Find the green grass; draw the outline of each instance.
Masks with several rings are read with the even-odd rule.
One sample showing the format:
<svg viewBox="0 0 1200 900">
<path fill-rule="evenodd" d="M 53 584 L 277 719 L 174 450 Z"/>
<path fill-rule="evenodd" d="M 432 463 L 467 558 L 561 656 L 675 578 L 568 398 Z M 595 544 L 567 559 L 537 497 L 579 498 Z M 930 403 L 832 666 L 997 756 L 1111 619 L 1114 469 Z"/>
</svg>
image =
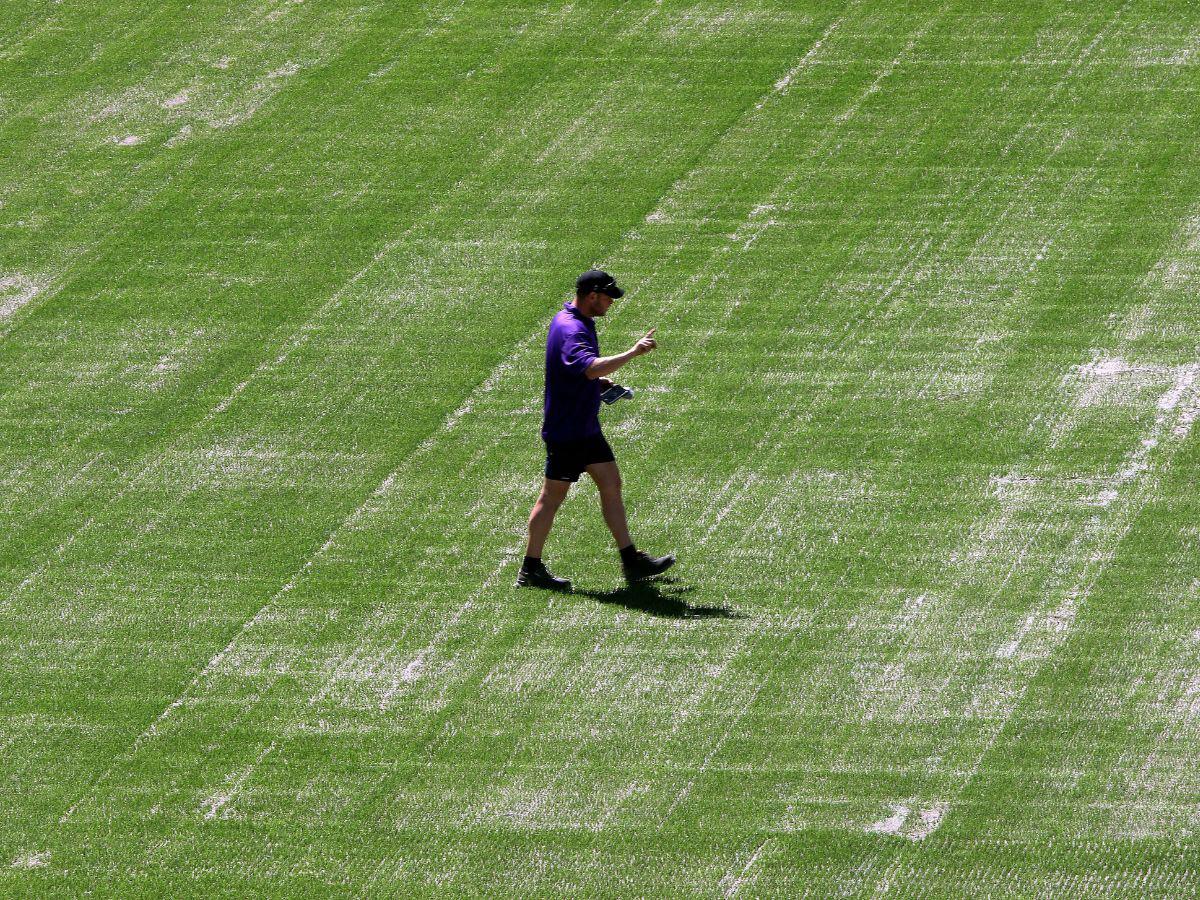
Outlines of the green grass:
<svg viewBox="0 0 1200 900">
<path fill-rule="evenodd" d="M 1200 875 L 1200 652 L 1197 412 L 1200 408 L 1200 158 L 1200 10 L 1181 3 L 611 3 L 68 2 L 13 1 L 0 9 L 0 843 L 0 894 L 117 895 L 1191 896 Z M 578 589 L 565 597 L 511 588 L 540 474 L 541 355 L 546 325 L 581 269 L 606 266 L 630 289 L 599 327 L 603 349 L 616 352 L 656 325 L 661 348 L 620 373 L 638 396 L 602 414 L 622 467 L 635 540 L 681 557 L 673 579 L 640 593 L 624 590 L 592 486 L 580 485 L 562 509 L 546 556 Z"/>
</svg>

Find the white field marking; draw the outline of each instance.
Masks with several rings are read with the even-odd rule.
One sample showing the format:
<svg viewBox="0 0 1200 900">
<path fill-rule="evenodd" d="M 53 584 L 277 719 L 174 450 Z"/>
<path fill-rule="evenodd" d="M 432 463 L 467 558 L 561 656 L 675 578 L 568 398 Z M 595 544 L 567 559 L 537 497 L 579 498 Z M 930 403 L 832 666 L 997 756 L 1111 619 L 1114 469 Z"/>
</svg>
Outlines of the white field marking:
<svg viewBox="0 0 1200 900">
<path fill-rule="evenodd" d="M 305 0 L 288 0 L 277 4 L 265 17 L 266 21 L 271 22 L 276 22 L 288 13 L 294 7 L 302 4 Z"/>
<path fill-rule="evenodd" d="M 625 85 L 618 81 L 610 84 L 570 123 L 564 128 L 539 152 L 534 161 L 538 166 L 543 165 L 568 145 L 575 147 L 587 142 L 597 149 L 608 137 L 603 128 L 594 127 L 597 122 L 606 118 L 606 109 L 610 108 L 614 99 L 621 96 Z"/>
<path fill-rule="evenodd" d="M 232 773 L 226 777 L 226 787 L 201 803 L 205 820 L 212 820 L 230 804 L 246 781 L 267 756 L 275 749 L 277 742 L 273 742 L 262 750 L 251 764 L 239 772 Z"/>
<path fill-rule="evenodd" d="M 734 897 L 750 879 L 750 872 L 761 857 L 767 846 L 771 842 L 771 838 L 766 838 L 756 849 L 738 875 L 734 878 L 730 872 L 720 880 L 719 885 L 728 885 L 724 891 L 723 896 L 727 898 Z"/>
<path fill-rule="evenodd" d="M 175 345 L 162 354 L 150 371 L 150 380 L 146 388 L 152 392 L 158 391 L 176 374 L 181 371 L 185 364 L 193 357 L 197 343 L 201 342 L 207 336 L 203 330 L 195 330 L 184 335 L 181 343 Z"/>
<path fill-rule="evenodd" d="M 948 804 L 938 803 L 919 811 L 919 821 L 905 834 L 910 840 L 917 841 L 923 840 L 935 831 L 940 825 L 948 809 Z"/>
<path fill-rule="evenodd" d="M 228 108 L 204 111 L 200 113 L 205 122 L 213 129 L 222 129 L 237 126 L 249 120 L 284 88 L 286 80 L 301 72 L 301 65 L 293 61 L 289 61 L 281 66 L 267 72 L 250 86 L 248 94 L 240 98 L 240 105 L 232 111 Z M 320 55 L 317 59 L 306 62 L 307 66 L 317 65 L 324 60 Z M 174 140 L 179 140 L 180 134 L 176 133 Z"/>
<path fill-rule="evenodd" d="M 1084 63 L 1088 60 L 1133 0 L 1126 0 L 1100 29 L 1089 44 L 1074 58 L 1064 74 L 1052 88 L 1048 96 L 1046 106 L 1054 102 Z M 1001 151 L 1001 156 L 1007 156 L 1034 124 L 1033 119 L 1015 135 Z"/>
<path fill-rule="evenodd" d="M 169 148 L 174 147 L 188 140 L 193 135 L 194 131 L 193 126 L 189 124 L 184 124 L 179 131 L 165 142 L 165 146 Z"/>
<path fill-rule="evenodd" d="M 1063 389 L 1078 386 L 1079 394 L 1076 400 L 1078 406 L 1089 407 L 1105 400 L 1116 383 L 1128 380 L 1127 376 L 1140 373 L 1158 375 L 1163 371 L 1161 366 L 1136 366 L 1121 357 L 1111 357 L 1098 352 L 1088 363 L 1073 368 L 1063 380 Z"/>
<path fill-rule="evenodd" d="M 4 492 L 6 504 L 11 504 L 10 508 L 16 508 L 25 494 L 35 490 L 34 478 L 28 477 L 34 468 L 33 464 L 26 463 L 16 467 L 0 481 L 0 488 L 14 488 Z M 61 497 L 81 479 L 106 453 L 102 451 L 95 454 L 77 471 L 65 480 L 56 474 L 54 480 L 56 485 L 53 491 L 45 495 L 38 493 L 42 500 L 29 516 L 35 517 L 45 512 L 53 502 Z M 79 440 L 64 448 L 64 452 L 70 452 L 78 446 Z M 0 610 L 5 606 L 0 603 Z"/>
<path fill-rule="evenodd" d="M 1194 215 L 1185 222 L 1181 230 L 1178 251 L 1162 258 L 1152 267 L 1143 280 L 1141 288 L 1145 292 L 1161 296 L 1167 294 L 1179 294 L 1186 302 L 1190 302 L 1200 284 L 1200 215 Z M 1152 302 L 1146 302 L 1119 317 L 1114 313 L 1110 318 L 1110 324 L 1117 325 L 1116 332 L 1119 339 L 1131 343 L 1141 339 L 1155 330 L 1157 324 L 1154 317 L 1159 308 Z"/>
<path fill-rule="evenodd" d="M 278 352 L 267 357 L 242 381 L 238 383 L 226 397 L 219 402 L 205 418 L 204 422 L 229 409 L 232 404 L 250 384 L 263 374 L 279 366 L 294 352 L 305 344 L 311 332 L 310 323 L 321 318 L 339 304 L 344 296 L 385 257 L 410 236 L 416 227 L 415 222 L 400 235 L 384 244 L 357 272 L 310 316 L 300 326 Z"/>
<path fill-rule="evenodd" d="M 392 683 L 382 696 L 379 705 L 380 710 L 386 710 L 404 688 L 419 679 L 423 673 L 431 656 L 435 653 L 466 614 L 486 592 L 492 588 L 511 565 L 511 560 L 521 548 L 517 545 L 512 547 L 504 554 L 496 567 L 467 600 L 463 602 L 430 640 L 395 677 Z"/>
<path fill-rule="evenodd" d="M 483 382 L 477 386 L 447 418 L 439 429 L 426 438 L 419 447 L 424 453 L 430 450 L 435 443 L 455 428 L 462 419 L 472 413 L 476 402 L 494 392 L 503 378 L 513 369 L 517 362 L 535 347 L 542 333 L 540 329 L 528 334 L 518 342 L 509 356 L 499 362 Z"/>
<path fill-rule="evenodd" d="M 710 502 L 708 509 L 700 518 L 698 525 L 703 526 L 705 520 L 709 518 L 709 514 L 725 497 L 731 497 L 714 515 L 699 542 L 700 546 L 705 545 L 730 512 L 749 489 L 762 481 L 761 476 L 751 469 L 741 467 L 735 471 L 718 491 Z"/>
<path fill-rule="evenodd" d="M 539 17 L 538 21 L 542 28 L 541 34 L 550 35 L 561 32 L 574 10 L 574 3 L 568 3 L 560 8 L 550 11 Z M 395 57 L 380 68 L 371 72 L 367 77 L 373 80 L 385 77 L 393 71 L 398 63 L 405 59 L 403 49 Z M 524 23 L 512 31 L 514 43 L 528 31 L 528 24 Z"/>
<path fill-rule="evenodd" d="M 283 88 L 283 80 L 301 69 L 323 64 L 354 31 L 363 9 L 355 9 L 330 21 L 330 27 L 303 34 L 298 29 L 276 23 L 296 5 L 290 2 L 275 5 L 261 5 L 252 9 L 239 8 L 219 22 L 210 23 L 202 38 L 160 58 L 149 73 L 116 94 L 90 90 L 66 104 L 62 116 L 74 125 L 88 127 L 106 119 L 140 134 L 153 133 L 181 122 L 186 126 L 167 143 L 175 146 L 191 135 L 196 127 L 225 128 L 247 121 Z M 239 75 L 217 73 L 228 72 L 236 60 L 242 60 Z M 247 71 L 250 65 L 262 67 L 256 80 Z M 300 62 L 289 61 L 291 54 L 302 54 Z"/>
<path fill-rule="evenodd" d="M 651 223 L 675 221 L 674 213 L 679 202 L 677 198 L 688 195 L 691 179 L 700 177 L 702 169 L 701 165 L 696 165 L 675 181 L 652 211 L 646 216 L 645 221 Z M 755 112 L 760 111 L 777 92 L 773 85 L 756 102 L 754 110 L 731 124 L 726 130 L 726 135 L 739 126 L 749 126 L 748 120 L 755 119 Z M 832 24 L 809 52 L 815 59 L 815 53 L 826 38 L 832 34 L 845 18 L 844 16 Z M 680 243 L 668 258 L 672 258 L 684 249 L 685 244 Z M 780 192 L 776 191 L 772 195 L 763 205 L 772 205 Z M 796 70 L 793 80 L 801 74 L 807 67 Z M 701 225 L 706 224 L 708 220 L 706 216 L 701 221 Z M 786 179 L 782 188 L 793 179 Z M 854 0 L 855 6 L 862 0 Z"/>
<path fill-rule="evenodd" d="M 32 514 L 29 518 L 35 518 L 47 511 L 52 503 L 63 496 L 100 460 L 106 455 L 103 450 L 92 456 L 83 466 L 68 479 L 58 481 L 56 487 L 43 501 Z"/>
<path fill-rule="evenodd" d="M 1126 406 L 1135 404 L 1141 400 L 1147 391 L 1176 373 L 1168 366 L 1143 363 L 1135 364 L 1120 356 L 1112 356 L 1102 351 L 1095 351 L 1093 358 L 1087 363 L 1074 367 L 1063 377 L 1061 387 L 1064 393 L 1071 397 L 1075 411 L 1061 413 L 1050 426 L 1050 446 L 1056 450 L 1081 422 L 1081 412 L 1096 406 Z"/>
<path fill-rule="evenodd" d="M 905 58 L 912 52 L 916 45 L 932 26 L 938 17 L 935 16 L 912 36 L 905 46 L 878 74 L 875 80 L 850 108 L 845 111 L 840 115 L 839 120 L 844 121 L 848 120 L 856 115 L 866 101 L 879 92 L 884 81 L 890 77 Z"/>
<path fill-rule="evenodd" d="M 589 831 L 600 832 L 610 826 L 623 806 L 634 796 L 646 793 L 650 786 L 640 781 L 634 780 L 612 798 L 604 798 L 607 807 L 597 820 L 587 826 Z"/>
<path fill-rule="evenodd" d="M 92 515 L 79 528 L 56 546 L 49 556 L 22 581 L 9 597 L 0 602 L 0 609 L 7 610 L 12 609 L 12 601 L 38 579 L 56 559 L 61 559 L 83 533 L 89 530 L 98 520 L 98 516 Z M 45 509 L 51 500 L 65 492 L 66 488 L 74 484 L 104 454 L 100 453 L 94 456 L 50 498 L 40 508 Z M 105 426 L 81 433 L 66 450 L 73 450 L 82 443 L 84 439 L 93 434 L 102 432 L 110 426 Z M 117 495 L 108 501 L 109 506 L 120 501 L 128 492 L 133 487 L 133 483 L 128 483 Z"/>
<path fill-rule="evenodd" d="M 768 94 L 763 96 L 756 104 L 756 109 L 762 109 L 772 97 L 786 95 L 792 84 L 799 75 L 811 66 L 824 43 L 845 21 L 846 15 L 844 14 L 829 25 L 822 34 L 794 66 L 779 79 L 775 82 L 773 90 Z"/>
<path fill-rule="evenodd" d="M 748 250 L 755 241 L 765 233 L 768 228 L 782 225 L 781 221 L 772 217 L 768 214 L 776 209 L 775 204 L 767 203 L 757 204 L 752 210 L 748 218 L 730 238 L 731 242 L 740 244 L 743 251 Z"/>
<path fill-rule="evenodd" d="M 111 138 L 112 142 L 120 146 L 133 146 L 142 143 L 144 139 L 140 136 L 135 134 L 131 134 L 121 137 L 115 136 Z"/>
<path fill-rule="evenodd" d="M 163 457 L 159 456 L 153 459 L 131 478 L 124 485 L 117 493 L 109 498 L 104 508 L 91 515 L 73 532 L 56 546 L 47 558 L 22 581 L 20 585 L 4 600 L 2 609 L 11 609 L 17 596 L 37 581 L 57 560 L 62 559 L 78 540 L 82 536 L 93 528 L 101 520 L 101 515 L 106 509 L 119 503 L 123 499 L 157 467 L 161 465 Z M 110 564 L 117 562 L 124 554 L 130 552 L 132 545 L 127 545 L 117 556 L 110 560 Z M 157 512 L 156 519 L 163 519 L 170 511 L 165 507 Z M 200 487 L 198 482 L 188 489 L 187 496 Z M 154 528 L 153 521 L 147 530 Z M 330 413 L 324 413 L 317 421 Z"/>
<path fill-rule="evenodd" d="M 582 817 L 574 820 L 565 820 L 545 811 L 552 797 L 561 800 L 566 791 L 558 788 L 563 781 L 570 779 L 576 763 L 585 750 L 586 742 L 581 740 L 576 742 L 567 758 L 556 762 L 557 771 L 551 779 L 538 779 L 534 788 L 530 791 L 527 777 L 522 775 L 513 780 L 510 774 L 523 753 L 519 750 L 511 754 L 500 769 L 492 777 L 483 803 L 476 809 L 463 811 L 463 827 L 477 828 L 493 821 L 502 821 L 524 827 L 549 825 L 576 828 L 588 827 L 592 831 L 600 830 L 595 816 L 589 826 Z M 593 673 L 586 665 L 578 665 L 568 671 L 569 680 L 559 688 L 564 696 L 570 696 L 578 691 L 586 675 Z M 628 786 L 616 800 L 609 804 L 612 814 L 635 793 Z M 524 740 L 526 745 L 536 741 L 536 735 L 531 734 Z M 597 653 L 604 638 L 600 636 L 594 649 Z M 594 812 L 589 808 L 589 817 Z"/>
<path fill-rule="evenodd" d="M 47 280 L 19 273 L 11 273 L 0 276 L 0 322 L 9 319 L 19 310 L 31 301 L 47 287 Z"/>
<path fill-rule="evenodd" d="M 1189 35 L 1192 42 L 1181 46 L 1169 47 L 1159 45 L 1136 49 L 1131 56 L 1131 62 L 1135 68 L 1140 68 L 1158 66 L 1186 66 L 1200 59 L 1200 36 L 1194 35 Z"/>
<path fill-rule="evenodd" d="M 686 40 L 697 34 L 714 35 L 726 30 L 732 25 L 743 26 L 740 33 L 744 34 L 756 25 L 766 22 L 778 22 L 770 14 L 760 10 L 719 9 L 710 12 L 698 7 L 689 7 L 670 21 L 666 28 L 659 35 L 659 40 L 670 41 L 682 38 Z M 656 8 L 661 8 L 661 0 L 656 0 Z"/>
<path fill-rule="evenodd" d="M 654 6 L 640 19 L 623 29 L 618 36 L 621 39 L 626 39 L 640 35 L 654 18 L 660 15 L 662 8 L 662 0 L 655 0 Z"/>
<path fill-rule="evenodd" d="M 46 851 L 34 852 L 27 851 L 19 854 L 9 866 L 14 869 L 34 869 L 46 867 L 49 863 L 51 856 L 51 852 L 47 850 Z"/>
<path fill-rule="evenodd" d="M 924 592 L 907 600 L 898 618 L 892 623 L 888 627 L 894 630 L 907 631 L 912 624 L 920 618 L 929 596 L 928 592 Z"/>
</svg>

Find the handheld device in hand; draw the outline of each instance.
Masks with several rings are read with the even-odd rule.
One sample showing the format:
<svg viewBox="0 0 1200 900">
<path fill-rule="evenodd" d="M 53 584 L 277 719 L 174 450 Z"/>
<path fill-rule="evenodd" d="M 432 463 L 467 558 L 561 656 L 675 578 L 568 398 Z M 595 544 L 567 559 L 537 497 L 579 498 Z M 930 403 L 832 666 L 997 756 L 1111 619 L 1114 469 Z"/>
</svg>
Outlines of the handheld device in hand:
<svg viewBox="0 0 1200 900">
<path fill-rule="evenodd" d="M 606 404 L 611 405 L 619 400 L 633 397 L 633 390 L 615 383 L 601 393 L 601 400 Z"/>
</svg>

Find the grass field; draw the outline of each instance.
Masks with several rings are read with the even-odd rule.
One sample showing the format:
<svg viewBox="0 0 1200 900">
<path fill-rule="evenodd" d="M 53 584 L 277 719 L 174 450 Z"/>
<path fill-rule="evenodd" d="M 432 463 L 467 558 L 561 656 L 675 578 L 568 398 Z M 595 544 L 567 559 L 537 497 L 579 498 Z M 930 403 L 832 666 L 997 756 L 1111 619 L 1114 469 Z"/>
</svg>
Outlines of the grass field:
<svg viewBox="0 0 1200 900">
<path fill-rule="evenodd" d="M 1200 332 L 1200 7 L 1180 0 L 1065 2 L 388 2 L 379 0 L 7 0 L 0 8 L 0 895 L 493 895 L 966 897 L 1195 896 L 1200 892 Z M 539 436 L 545 329 L 580 270 L 605 266 L 629 289 L 600 327 L 602 349 L 615 353 L 656 325 L 660 349 L 621 372 L 638 397 L 604 411 L 639 546 L 680 555 L 673 581 L 627 592 L 590 484 L 576 490 L 561 511 L 546 557 L 577 589 L 561 596 L 512 588 L 543 460 Z"/>
</svg>

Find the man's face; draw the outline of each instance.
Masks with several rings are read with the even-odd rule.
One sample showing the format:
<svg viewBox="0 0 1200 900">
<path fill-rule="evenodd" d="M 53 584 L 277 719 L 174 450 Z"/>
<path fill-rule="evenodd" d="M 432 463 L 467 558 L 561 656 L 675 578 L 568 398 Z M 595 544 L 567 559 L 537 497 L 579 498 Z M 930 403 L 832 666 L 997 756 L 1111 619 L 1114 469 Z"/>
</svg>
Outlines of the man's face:
<svg viewBox="0 0 1200 900">
<path fill-rule="evenodd" d="M 614 301 L 613 298 L 599 291 L 591 291 L 587 298 L 590 309 L 587 313 L 592 316 L 605 316 Z"/>
</svg>

